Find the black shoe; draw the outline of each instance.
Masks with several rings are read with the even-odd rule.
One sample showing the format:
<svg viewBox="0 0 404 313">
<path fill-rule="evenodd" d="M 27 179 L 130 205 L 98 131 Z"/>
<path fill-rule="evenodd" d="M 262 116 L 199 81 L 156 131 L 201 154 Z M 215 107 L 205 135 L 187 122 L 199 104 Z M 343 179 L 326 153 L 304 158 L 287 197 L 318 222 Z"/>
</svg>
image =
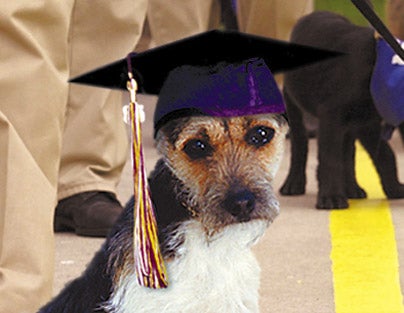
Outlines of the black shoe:
<svg viewBox="0 0 404 313">
<path fill-rule="evenodd" d="M 123 210 L 121 205 L 114 194 L 109 192 L 95 191 L 91 191 L 87 192 L 79 193 L 61 200 L 59 202 L 55 210 L 54 223 L 54 231 L 59 232 L 72 231 L 81 236 L 100 237 L 106 237 L 114 224 Z"/>
</svg>

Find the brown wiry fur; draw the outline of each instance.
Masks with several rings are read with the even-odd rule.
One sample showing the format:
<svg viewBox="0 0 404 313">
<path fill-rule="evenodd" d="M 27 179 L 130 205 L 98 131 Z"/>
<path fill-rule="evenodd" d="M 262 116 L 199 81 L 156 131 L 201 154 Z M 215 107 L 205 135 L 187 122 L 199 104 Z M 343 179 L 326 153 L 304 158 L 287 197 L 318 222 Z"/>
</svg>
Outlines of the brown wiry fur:
<svg viewBox="0 0 404 313">
<path fill-rule="evenodd" d="M 284 136 L 287 130 L 287 124 L 283 118 L 276 115 L 261 115 L 257 116 L 229 118 L 195 117 L 179 120 L 175 120 L 160 131 L 157 136 L 157 146 L 169 167 L 187 189 L 182 191 L 187 195 L 187 204 L 194 212 L 198 212 L 197 217 L 210 235 L 228 225 L 237 222 L 236 218 L 221 208 L 221 203 L 230 189 L 241 187 L 251 190 L 257 196 L 257 207 L 250 218 L 274 219 L 275 213 L 267 208 L 268 200 L 273 197 L 272 186 L 273 178 L 283 151 Z M 248 131 L 256 126 L 265 126 L 275 129 L 274 137 L 269 144 L 259 148 L 250 145 L 246 142 L 245 137 Z M 199 160 L 192 160 L 184 152 L 184 145 L 192 139 L 199 139 L 207 141 L 213 149 L 212 156 Z"/>
<path fill-rule="evenodd" d="M 271 223 L 278 213 L 278 203 L 273 193 L 272 183 L 284 150 L 284 141 L 288 126 L 286 120 L 278 115 L 269 114 L 253 116 L 230 118 L 215 118 L 202 116 L 179 118 L 168 123 L 156 134 L 156 141 L 157 147 L 162 157 L 151 174 L 150 181 L 152 193 L 159 225 L 160 245 L 166 263 L 176 257 L 175 251 L 182 243 L 183 238 L 176 236 L 177 227 L 184 217 L 183 212 L 177 219 L 172 217 L 173 211 L 167 213 L 170 201 L 166 199 L 168 195 L 162 195 L 160 188 L 153 194 L 153 189 L 162 187 L 172 193 L 175 200 L 187 213 L 187 218 L 197 219 L 203 226 L 208 239 L 219 232 L 228 225 L 240 222 L 237 218 L 223 208 L 223 203 L 230 190 L 244 188 L 252 192 L 256 200 L 256 206 L 249 219 L 264 219 Z M 110 262 L 110 268 L 114 269 L 113 277 L 115 285 L 119 285 L 120 278 L 129 275 L 133 268 L 132 226 L 127 226 L 112 239 Z M 258 148 L 246 142 L 246 135 L 252 128 L 262 126 L 274 129 L 274 136 L 268 144 Z M 213 148 L 212 155 L 195 161 L 184 152 L 184 146 L 193 139 L 202 139 Z M 171 220 L 169 224 L 159 222 L 165 214 L 169 214 Z M 168 175 L 171 186 L 167 186 L 167 180 L 160 181 L 160 177 Z M 132 215 L 124 219 L 127 223 L 133 221 Z M 159 205 L 160 198 L 164 198 L 162 202 L 164 207 Z"/>
</svg>

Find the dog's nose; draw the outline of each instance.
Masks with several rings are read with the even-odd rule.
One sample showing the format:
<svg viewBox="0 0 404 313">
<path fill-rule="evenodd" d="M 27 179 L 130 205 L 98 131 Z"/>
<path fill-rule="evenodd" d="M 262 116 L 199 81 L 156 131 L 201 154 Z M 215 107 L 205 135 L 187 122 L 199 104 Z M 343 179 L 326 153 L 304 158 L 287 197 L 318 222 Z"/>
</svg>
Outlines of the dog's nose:
<svg viewBox="0 0 404 313">
<path fill-rule="evenodd" d="M 249 220 L 250 213 L 254 210 L 255 206 L 255 198 L 254 194 L 250 191 L 246 189 L 241 189 L 243 190 L 238 190 L 230 192 L 227 196 L 224 202 L 224 207 L 228 212 L 234 216 L 242 219 L 243 220 Z"/>
</svg>

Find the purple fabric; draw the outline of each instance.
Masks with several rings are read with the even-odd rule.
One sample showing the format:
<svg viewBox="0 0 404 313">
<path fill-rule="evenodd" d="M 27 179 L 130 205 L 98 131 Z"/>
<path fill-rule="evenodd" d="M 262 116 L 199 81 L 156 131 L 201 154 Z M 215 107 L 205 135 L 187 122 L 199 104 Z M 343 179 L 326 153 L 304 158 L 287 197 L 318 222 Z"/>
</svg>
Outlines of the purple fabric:
<svg viewBox="0 0 404 313">
<path fill-rule="evenodd" d="M 155 127 L 159 127 L 169 119 L 180 117 L 184 113 L 190 112 L 196 114 L 218 117 L 231 117 L 270 113 L 285 114 L 285 107 L 281 93 L 269 69 L 263 59 L 252 59 L 239 64 L 228 64 L 222 63 L 213 68 L 203 67 L 181 66 L 170 73 L 160 93 L 154 117 Z"/>
<path fill-rule="evenodd" d="M 404 122 L 404 61 L 399 58 L 388 44 L 382 39 L 377 40 L 377 58 L 372 77 L 370 86 L 372 95 L 376 108 L 383 119 L 389 124 L 393 126 L 397 126 Z M 404 46 L 403 42 L 399 43 Z"/>
</svg>

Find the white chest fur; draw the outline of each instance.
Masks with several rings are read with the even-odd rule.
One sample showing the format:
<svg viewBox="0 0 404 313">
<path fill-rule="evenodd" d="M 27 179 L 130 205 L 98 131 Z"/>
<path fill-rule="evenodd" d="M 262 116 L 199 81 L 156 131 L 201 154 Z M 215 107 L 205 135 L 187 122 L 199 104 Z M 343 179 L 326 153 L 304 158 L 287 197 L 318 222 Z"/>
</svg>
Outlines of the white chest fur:
<svg viewBox="0 0 404 313">
<path fill-rule="evenodd" d="M 228 227 L 213 239 L 207 242 L 205 234 L 197 222 L 188 222 L 181 226 L 182 234 L 185 234 L 185 241 L 179 252 L 180 256 L 166 264 L 169 281 L 169 287 L 161 290 L 154 290 L 138 286 L 136 277 L 131 275 L 123 278 L 118 289 L 114 294 L 109 304 L 112 308 L 111 312 L 118 313 L 193 313 L 197 312 L 212 313 L 249 313 L 258 312 L 259 266 L 250 249 L 251 245 L 255 243 L 264 232 L 267 226 L 265 221 L 255 221 L 249 223 L 236 225 Z"/>
</svg>

